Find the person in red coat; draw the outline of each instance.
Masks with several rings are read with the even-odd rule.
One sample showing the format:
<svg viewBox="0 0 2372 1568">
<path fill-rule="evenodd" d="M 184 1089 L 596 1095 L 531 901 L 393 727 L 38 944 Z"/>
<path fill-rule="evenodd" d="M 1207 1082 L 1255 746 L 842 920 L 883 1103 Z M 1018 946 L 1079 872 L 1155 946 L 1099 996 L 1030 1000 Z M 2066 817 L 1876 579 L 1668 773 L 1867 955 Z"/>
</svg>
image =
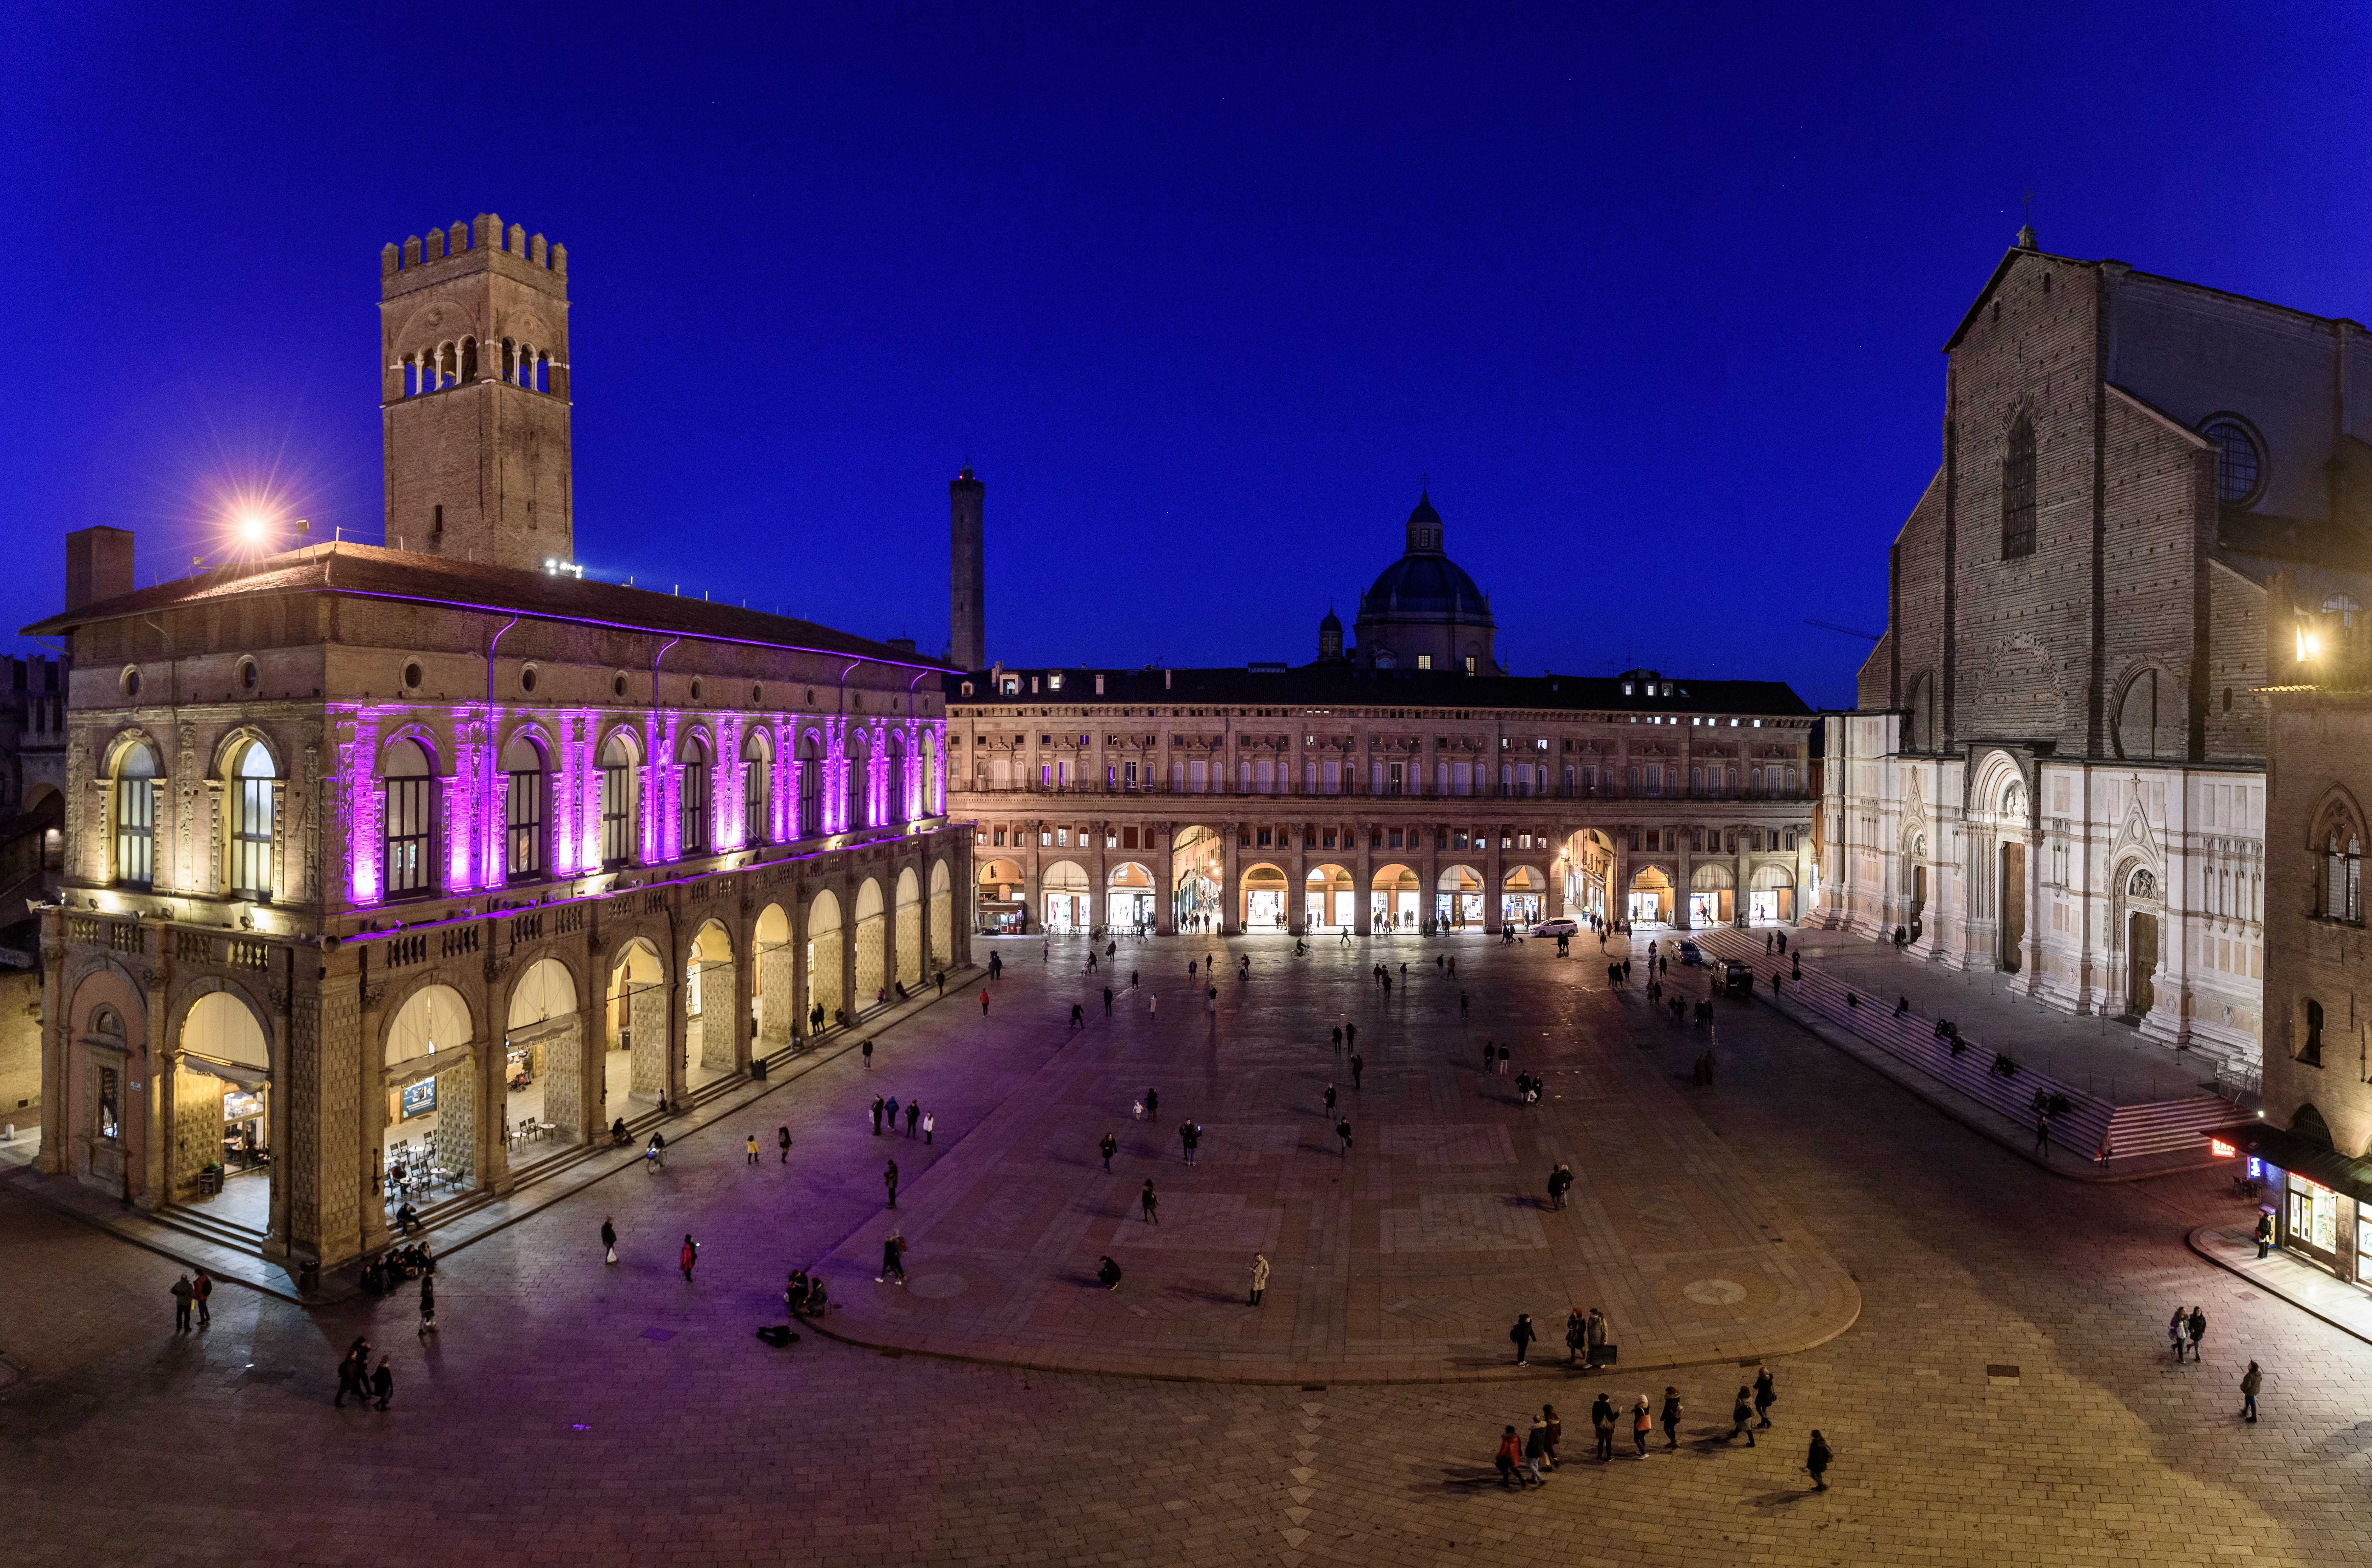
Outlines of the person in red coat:
<svg viewBox="0 0 2372 1568">
<path fill-rule="evenodd" d="M 698 1256 L 698 1247 L 692 1235 L 686 1234 L 680 1255 L 680 1266 L 684 1279 L 689 1283 L 692 1281 L 694 1268 Z"/>
</svg>

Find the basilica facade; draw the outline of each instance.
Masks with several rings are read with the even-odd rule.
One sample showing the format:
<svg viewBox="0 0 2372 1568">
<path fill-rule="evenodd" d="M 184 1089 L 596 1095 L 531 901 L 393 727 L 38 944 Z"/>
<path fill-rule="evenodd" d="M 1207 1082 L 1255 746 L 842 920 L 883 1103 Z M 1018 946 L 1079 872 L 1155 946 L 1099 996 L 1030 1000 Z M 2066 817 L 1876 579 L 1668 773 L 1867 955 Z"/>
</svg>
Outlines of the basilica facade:
<svg viewBox="0 0 2372 1568">
<path fill-rule="evenodd" d="M 2019 992 L 2067 1011 L 2122 1016 L 2149 1037 L 2203 1053 L 2203 1071 L 2253 1077 L 2265 1010 L 2266 689 L 2294 680 L 2321 626 L 2351 625 L 2372 595 L 2366 546 L 2372 524 L 2372 363 L 2361 327 L 2099 261 L 2045 253 L 2027 229 L 2001 261 L 1946 343 L 1941 460 L 1890 549 L 1888 630 L 1860 673 L 1858 712 L 1827 719 L 1820 921 L 1903 944 L 1943 966 L 2003 971 Z"/>
<path fill-rule="evenodd" d="M 488 215 L 388 249 L 382 260 L 382 414 L 390 548 L 283 539 L 195 576 L 134 588 L 128 534 L 99 528 L 70 536 L 67 608 L 29 631 L 66 640 L 64 845 L 58 900 L 43 912 L 42 1167 L 304 1271 L 384 1247 L 393 1206 L 474 1203 L 579 1156 L 622 1120 L 638 1133 L 816 1033 L 843 1028 L 970 963 L 970 834 L 947 823 L 944 667 L 913 651 L 794 620 L 583 579 L 573 560 L 566 251 Z"/>
</svg>

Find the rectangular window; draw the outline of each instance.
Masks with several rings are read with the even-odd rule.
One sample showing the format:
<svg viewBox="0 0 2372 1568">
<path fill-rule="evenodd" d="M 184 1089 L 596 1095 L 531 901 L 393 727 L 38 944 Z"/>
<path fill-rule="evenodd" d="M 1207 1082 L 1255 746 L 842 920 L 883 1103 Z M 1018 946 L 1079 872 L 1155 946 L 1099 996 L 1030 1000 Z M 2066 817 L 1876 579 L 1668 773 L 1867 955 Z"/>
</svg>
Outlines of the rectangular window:
<svg viewBox="0 0 2372 1568">
<path fill-rule="evenodd" d="M 709 766 L 704 762 L 688 762 L 681 769 L 679 818 L 680 854 L 706 854 L 710 844 Z"/>
<path fill-rule="evenodd" d="M 102 1067 L 98 1070 L 97 1118 L 99 1137 L 107 1140 L 119 1140 L 122 1135 L 121 1112 L 121 1086 L 119 1070 L 112 1067 Z"/>
<path fill-rule="evenodd" d="M 1393 796 L 1399 796 L 1404 793 L 1405 774 L 1405 763 L 1394 761 L 1387 765 L 1387 794 Z"/>
<path fill-rule="evenodd" d="M 1055 829 L 1055 843 L 1061 847 L 1068 847 L 1070 840 L 1070 830 L 1066 827 Z"/>
<path fill-rule="evenodd" d="M 600 769 L 599 801 L 603 863 L 608 865 L 624 865 L 632 856 L 631 784 L 628 766 L 613 765 Z"/>
<path fill-rule="evenodd" d="M 507 874 L 513 877 L 540 876 L 543 869 L 544 794 L 541 772 L 519 772 L 507 774 L 506 810 L 506 848 Z"/>
<path fill-rule="evenodd" d="M 420 777 L 397 777 L 383 781 L 384 843 L 383 889 L 390 897 L 427 890 L 430 885 L 430 779 Z"/>
<path fill-rule="evenodd" d="M 117 880 L 143 888 L 153 882 L 155 780 L 145 777 L 121 779 L 117 784 Z"/>
<path fill-rule="evenodd" d="M 1138 847 L 1138 830 L 1134 827 L 1124 827 L 1122 830 L 1122 847 L 1133 849 Z"/>
<path fill-rule="evenodd" d="M 238 794 L 234 804 L 231 886 L 233 890 L 268 899 L 272 889 L 271 850 L 273 832 L 273 779 L 243 777 L 238 780 Z"/>
<path fill-rule="evenodd" d="M 1432 668 L 1432 656 L 1428 654 L 1419 654 L 1417 657 L 1417 668 L 1428 670 Z"/>
<path fill-rule="evenodd" d="M 1646 793 L 1651 796 L 1658 796 L 1662 794 L 1663 770 L 1661 764 L 1648 764 L 1645 769 L 1646 778 Z"/>
<path fill-rule="evenodd" d="M 993 838 L 992 842 L 994 847 L 1003 847 L 1006 843 L 1006 829 L 1000 826 L 993 829 Z"/>
</svg>

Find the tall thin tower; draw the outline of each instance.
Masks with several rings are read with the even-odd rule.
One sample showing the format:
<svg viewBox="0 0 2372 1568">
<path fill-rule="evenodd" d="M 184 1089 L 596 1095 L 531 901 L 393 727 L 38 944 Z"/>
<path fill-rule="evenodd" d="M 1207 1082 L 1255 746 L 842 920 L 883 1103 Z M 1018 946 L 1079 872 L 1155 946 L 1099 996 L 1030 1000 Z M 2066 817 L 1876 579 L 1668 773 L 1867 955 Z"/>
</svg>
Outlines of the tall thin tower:
<svg viewBox="0 0 2372 1568">
<path fill-rule="evenodd" d="M 983 526 L 984 486 L 968 464 L 950 483 L 951 531 L 951 598 L 949 660 L 963 670 L 985 669 Z"/>
</svg>

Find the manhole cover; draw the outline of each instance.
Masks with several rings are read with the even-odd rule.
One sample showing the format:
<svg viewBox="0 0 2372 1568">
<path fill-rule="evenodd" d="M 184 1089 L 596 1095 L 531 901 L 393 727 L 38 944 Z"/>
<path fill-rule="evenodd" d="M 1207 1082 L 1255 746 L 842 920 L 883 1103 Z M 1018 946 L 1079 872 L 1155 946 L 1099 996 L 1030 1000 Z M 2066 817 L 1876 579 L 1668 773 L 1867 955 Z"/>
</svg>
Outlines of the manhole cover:
<svg viewBox="0 0 2372 1568">
<path fill-rule="evenodd" d="M 948 1299 L 961 1295 L 969 1285 L 964 1275 L 952 1272 L 935 1272 L 917 1276 L 908 1287 L 913 1295 L 929 1299 Z"/>
<path fill-rule="evenodd" d="M 1689 1299 L 1701 1305 L 1717 1307 L 1732 1306 L 1744 1300 L 1749 1293 L 1742 1284 L 1725 1279 L 1713 1278 L 1694 1281 L 1683 1287 L 1682 1294 Z"/>
</svg>

